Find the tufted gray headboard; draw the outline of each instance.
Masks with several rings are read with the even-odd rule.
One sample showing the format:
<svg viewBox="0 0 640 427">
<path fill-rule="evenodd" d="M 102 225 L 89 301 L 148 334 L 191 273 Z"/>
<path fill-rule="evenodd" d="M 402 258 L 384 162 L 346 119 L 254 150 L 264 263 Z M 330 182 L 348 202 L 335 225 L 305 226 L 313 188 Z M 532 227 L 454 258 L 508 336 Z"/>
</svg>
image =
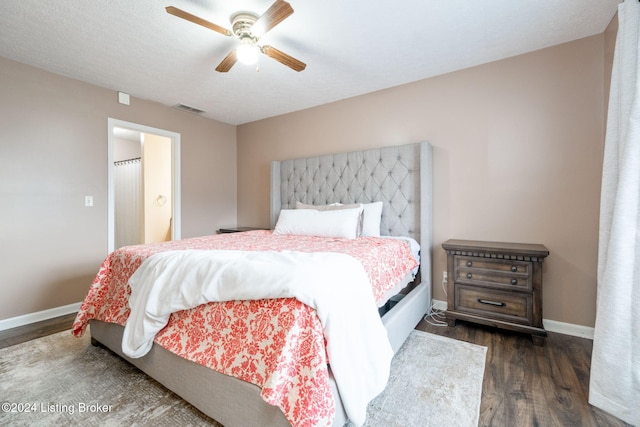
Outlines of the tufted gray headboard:
<svg viewBox="0 0 640 427">
<path fill-rule="evenodd" d="M 432 243 L 431 211 L 432 197 L 432 148 L 428 142 L 322 156 L 271 162 L 271 228 L 275 227 L 281 209 L 294 209 L 297 201 L 308 204 L 351 203 L 357 202 L 364 203 L 383 201 L 383 208 L 381 226 L 381 235 L 408 236 L 418 241 L 422 249 L 422 278 L 431 271 L 430 254 Z"/>
</svg>

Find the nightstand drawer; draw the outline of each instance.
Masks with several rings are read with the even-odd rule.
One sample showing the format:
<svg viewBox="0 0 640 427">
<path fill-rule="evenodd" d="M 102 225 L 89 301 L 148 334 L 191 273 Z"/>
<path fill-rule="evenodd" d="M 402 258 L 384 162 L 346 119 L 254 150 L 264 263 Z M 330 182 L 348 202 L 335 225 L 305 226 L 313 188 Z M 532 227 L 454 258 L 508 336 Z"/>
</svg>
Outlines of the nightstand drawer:
<svg viewBox="0 0 640 427">
<path fill-rule="evenodd" d="M 454 282 L 459 283 L 509 289 L 532 290 L 532 263 L 524 261 L 487 259 L 467 256 L 455 256 L 454 264 L 455 272 Z"/>
<path fill-rule="evenodd" d="M 455 256 L 455 267 L 457 268 L 461 267 L 482 269 L 515 273 L 529 276 L 531 273 L 531 262 L 514 260 L 502 260 L 486 258 L 482 258 L 467 256 Z"/>
<path fill-rule="evenodd" d="M 532 321 L 532 296 L 528 293 L 504 292 L 492 290 L 474 288 L 461 285 L 456 285 L 456 293 L 455 310 L 461 312 L 466 312 L 487 317 L 525 324 L 530 324 Z"/>
</svg>

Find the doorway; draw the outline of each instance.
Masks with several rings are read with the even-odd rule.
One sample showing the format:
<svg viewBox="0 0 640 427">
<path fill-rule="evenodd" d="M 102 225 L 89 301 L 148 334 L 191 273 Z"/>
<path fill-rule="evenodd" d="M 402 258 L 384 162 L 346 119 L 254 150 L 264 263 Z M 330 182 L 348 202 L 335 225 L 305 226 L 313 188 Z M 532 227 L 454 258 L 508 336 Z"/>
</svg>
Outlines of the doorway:
<svg viewBox="0 0 640 427">
<path fill-rule="evenodd" d="M 181 239 L 180 206 L 180 134 L 164 130 L 109 118 L 108 124 L 108 252 L 126 245 Z"/>
</svg>

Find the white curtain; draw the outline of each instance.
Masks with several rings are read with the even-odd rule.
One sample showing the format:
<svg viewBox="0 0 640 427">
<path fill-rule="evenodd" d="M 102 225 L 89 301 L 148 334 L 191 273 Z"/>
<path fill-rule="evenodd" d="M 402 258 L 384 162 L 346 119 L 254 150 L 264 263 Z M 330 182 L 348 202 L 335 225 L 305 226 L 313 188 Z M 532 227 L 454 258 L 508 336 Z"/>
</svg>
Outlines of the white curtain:
<svg viewBox="0 0 640 427">
<path fill-rule="evenodd" d="M 142 242 L 142 184 L 141 163 L 140 159 L 134 159 L 114 163 L 114 175 L 115 201 L 114 205 L 115 221 L 115 249 L 124 246 L 138 244 Z"/>
<path fill-rule="evenodd" d="M 598 261 L 597 309 L 591 368 L 589 398 L 590 403 L 634 426 L 640 426 L 640 91 L 639 58 L 640 0 L 625 0 L 618 8 L 619 27 L 616 41 L 606 133 L 602 183 Z"/>
</svg>

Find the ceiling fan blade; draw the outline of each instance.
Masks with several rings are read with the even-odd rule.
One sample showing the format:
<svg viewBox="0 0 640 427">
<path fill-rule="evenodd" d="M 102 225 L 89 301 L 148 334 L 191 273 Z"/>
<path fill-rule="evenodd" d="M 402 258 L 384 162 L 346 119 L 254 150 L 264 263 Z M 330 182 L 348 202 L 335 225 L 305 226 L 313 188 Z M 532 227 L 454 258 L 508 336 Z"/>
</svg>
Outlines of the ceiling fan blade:
<svg viewBox="0 0 640 427">
<path fill-rule="evenodd" d="M 187 12 L 172 6 L 168 6 L 166 9 L 167 13 L 181 18 L 191 22 L 202 26 L 227 36 L 234 35 L 231 31 L 223 27 L 217 25 Z"/>
<path fill-rule="evenodd" d="M 235 49 L 228 54 L 216 68 L 216 71 L 221 72 L 228 72 L 233 66 L 237 61 L 237 57 Z"/>
<path fill-rule="evenodd" d="M 302 71 L 306 68 L 306 64 L 287 54 L 271 46 L 266 45 L 261 47 L 262 53 L 290 68 L 298 72 Z"/>
<path fill-rule="evenodd" d="M 266 33 L 281 22 L 291 15 L 294 11 L 290 4 L 283 0 L 276 0 L 265 13 L 261 15 L 252 27 L 252 33 L 259 37 Z"/>
</svg>

